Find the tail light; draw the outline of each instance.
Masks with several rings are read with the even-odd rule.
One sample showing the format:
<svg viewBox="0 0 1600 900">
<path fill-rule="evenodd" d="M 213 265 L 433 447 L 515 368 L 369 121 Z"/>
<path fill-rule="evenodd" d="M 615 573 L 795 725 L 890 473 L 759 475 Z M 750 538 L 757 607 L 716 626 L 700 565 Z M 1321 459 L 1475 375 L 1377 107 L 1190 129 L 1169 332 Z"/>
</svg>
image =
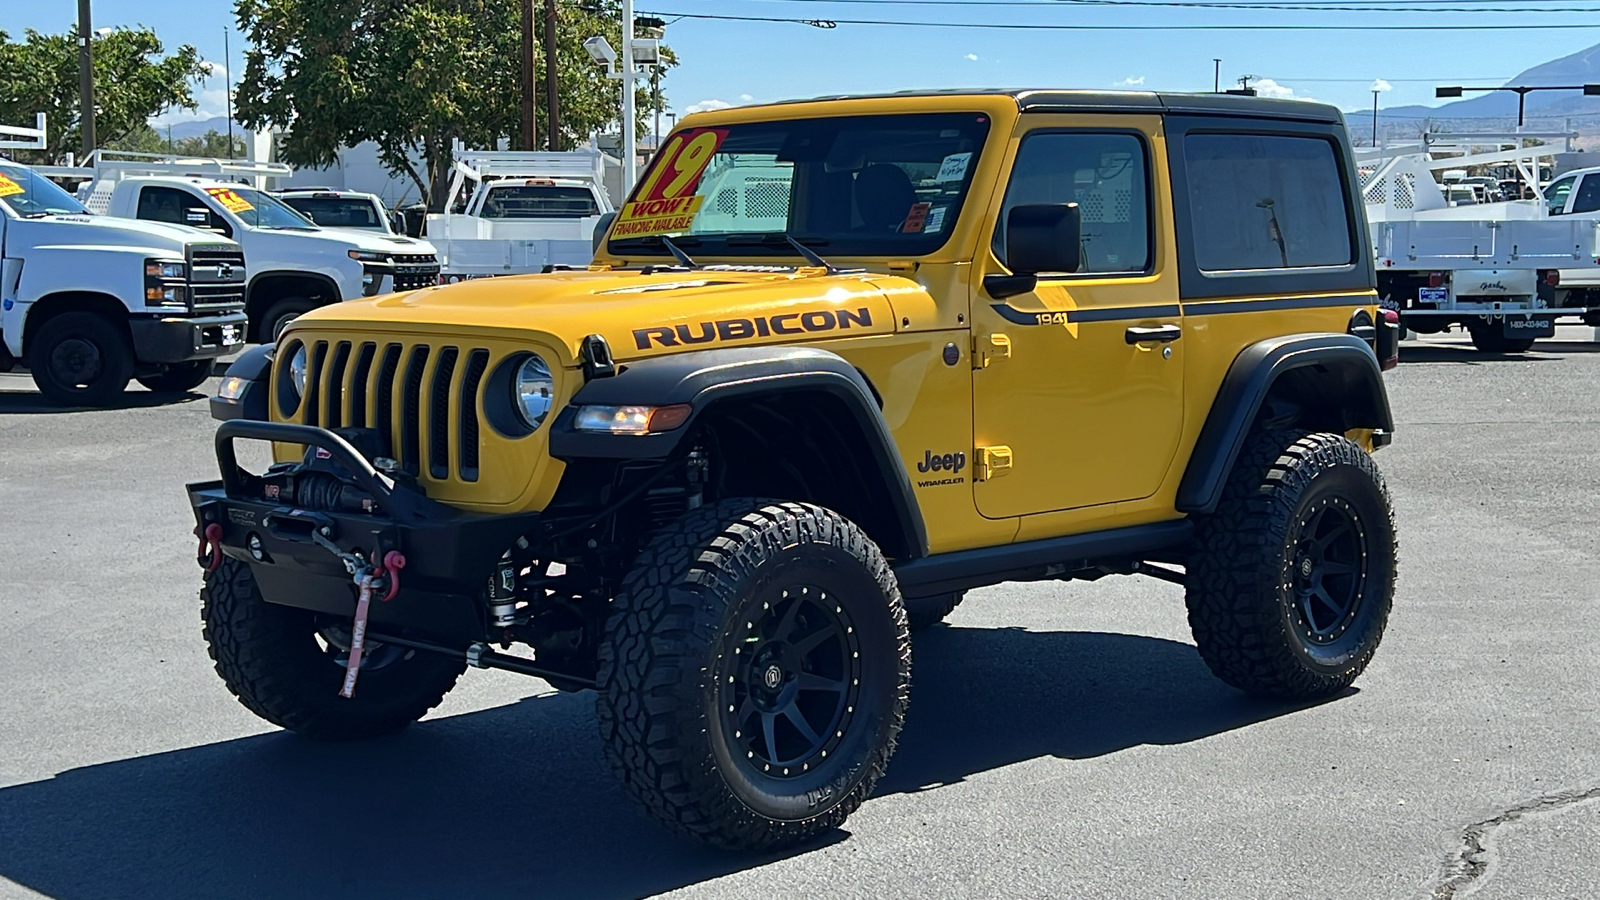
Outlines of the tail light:
<svg viewBox="0 0 1600 900">
<path fill-rule="evenodd" d="M 1436 271 L 1428 274 L 1428 283 L 1430 288 L 1435 288 L 1442 287 L 1444 283 L 1444 273 Z"/>
<path fill-rule="evenodd" d="M 1560 271 L 1553 269 L 1551 270 L 1543 270 L 1539 273 L 1541 281 L 1552 287 L 1560 285 Z"/>
<path fill-rule="evenodd" d="M 1397 367 L 1399 359 L 1400 315 L 1396 310 L 1380 308 L 1377 334 L 1376 349 L 1381 369 L 1387 371 Z"/>
</svg>

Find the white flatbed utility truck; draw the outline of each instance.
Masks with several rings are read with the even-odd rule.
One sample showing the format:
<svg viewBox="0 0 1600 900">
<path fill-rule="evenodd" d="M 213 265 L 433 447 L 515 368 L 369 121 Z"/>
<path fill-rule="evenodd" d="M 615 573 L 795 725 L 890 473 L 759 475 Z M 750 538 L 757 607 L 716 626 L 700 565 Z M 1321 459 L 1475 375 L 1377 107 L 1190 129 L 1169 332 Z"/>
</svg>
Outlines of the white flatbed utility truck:
<svg viewBox="0 0 1600 900">
<path fill-rule="evenodd" d="M 1557 290 L 1568 278 L 1586 276 L 1600 282 L 1600 218 L 1552 217 L 1538 185 L 1539 159 L 1554 154 L 1555 145 L 1524 146 L 1528 138 L 1551 139 L 1568 135 L 1522 134 L 1425 135 L 1422 143 L 1355 151 L 1377 264 L 1379 296 L 1399 314 L 1404 329 L 1423 334 L 1440 333 L 1455 325 L 1465 328 L 1480 351 L 1517 352 L 1528 350 L 1536 339 L 1552 337 L 1557 320 L 1574 319 L 1600 325 L 1600 308 L 1587 305 L 1588 293 Z M 1434 173 L 1479 167 L 1515 167 L 1536 198 L 1452 207 Z"/>
<path fill-rule="evenodd" d="M 85 205 L 91 212 L 198 228 L 228 237 L 242 244 L 250 274 L 246 295 L 250 341 L 271 341 L 288 322 L 308 310 L 340 301 L 437 285 L 439 268 L 435 253 L 430 244 L 392 235 L 322 228 L 265 190 L 271 180 L 289 175 L 292 170 L 279 163 L 209 159 L 188 159 L 101 150 L 89 159 L 97 177 L 88 189 Z"/>
<path fill-rule="evenodd" d="M 543 272 L 547 267 L 588 265 L 593 255 L 593 235 L 602 218 L 615 210 L 605 186 L 607 157 L 595 150 L 559 153 L 458 151 L 444 213 L 427 215 L 425 236 L 438 249 L 444 282 L 480 277 Z"/>
<path fill-rule="evenodd" d="M 212 359 L 238 348 L 245 338 L 244 296 L 246 273 L 243 249 L 233 241 L 185 227 L 91 215 L 69 194 L 34 169 L 0 159 L 0 371 L 10 371 L 19 361 L 27 366 L 38 388 L 52 402 L 66 406 L 107 406 L 116 402 L 132 378 L 155 391 L 188 391 L 209 377 Z"/>
</svg>

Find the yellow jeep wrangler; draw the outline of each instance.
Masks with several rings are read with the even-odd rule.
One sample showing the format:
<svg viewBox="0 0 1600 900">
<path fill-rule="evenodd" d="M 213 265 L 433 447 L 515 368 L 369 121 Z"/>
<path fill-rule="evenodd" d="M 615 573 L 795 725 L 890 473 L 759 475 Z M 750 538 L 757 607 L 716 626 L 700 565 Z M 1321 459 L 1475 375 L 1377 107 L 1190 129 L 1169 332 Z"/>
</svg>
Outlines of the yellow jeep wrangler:
<svg viewBox="0 0 1600 900">
<path fill-rule="evenodd" d="M 205 634 L 219 674 L 247 708 L 281 727 L 323 738 L 358 738 L 399 730 L 436 705 L 468 665 L 536 675 L 565 690 L 594 689 L 606 752 L 631 793 L 668 827 L 726 848 L 772 848 L 805 841 L 841 824 L 887 767 L 910 697 L 911 632 L 947 615 L 970 589 L 1007 582 L 1141 574 L 1183 585 L 1197 650 L 1220 679 L 1254 694 L 1311 699 L 1346 689 L 1369 662 L 1385 629 L 1396 573 L 1395 532 L 1387 489 L 1370 456 L 1393 430 L 1381 372 L 1396 358 L 1397 324 L 1379 312 L 1361 199 L 1340 112 L 1326 106 L 1234 96 L 1036 90 L 841 97 L 717 111 L 685 118 L 600 236 L 589 268 L 468 282 L 328 306 L 299 317 L 275 344 L 239 359 L 214 402 L 221 480 L 188 486 L 200 536 Z M 239 467 L 234 443 L 273 441 L 276 462 L 258 474 Z"/>
</svg>

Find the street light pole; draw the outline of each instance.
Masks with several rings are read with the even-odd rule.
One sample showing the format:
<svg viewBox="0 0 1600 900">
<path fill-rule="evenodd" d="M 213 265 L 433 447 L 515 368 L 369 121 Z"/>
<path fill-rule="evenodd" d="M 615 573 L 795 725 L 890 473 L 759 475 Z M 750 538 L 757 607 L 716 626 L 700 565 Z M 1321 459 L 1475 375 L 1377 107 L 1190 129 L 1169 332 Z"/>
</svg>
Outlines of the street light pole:
<svg viewBox="0 0 1600 900">
<path fill-rule="evenodd" d="M 96 147 L 92 46 L 93 32 L 91 26 L 91 0 L 78 0 L 78 28 L 80 83 L 80 130 L 82 155 L 87 158 Z"/>
<path fill-rule="evenodd" d="M 634 33 L 634 0 L 622 0 L 622 46 L 620 52 L 623 91 L 621 132 L 623 149 L 623 194 L 631 191 L 637 176 L 637 148 L 635 100 Z"/>
<path fill-rule="evenodd" d="M 533 0 L 521 0 L 521 36 L 520 59 L 521 66 L 520 89 L 520 149 L 531 151 L 537 149 L 535 100 L 536 86 L 534 43 L 535 39 Z M 547 60 L 547 68 L 551 62 Z"/>
<path fill-rule="evenodd" d="M 560 122 L 557 67 L 558 47 L 557 33 L 558 25 L 556 0 L 545 0 L 544 13 L 544 42 L 546 74 L 547 138 L 548 150 L 558 152 L 562 150 L 562 140 L 560 132 Z"/>
<path fill-rule="evenodd" d="M 1459 98 L 1466 92 L 1511 91 L 1518 94 L 1518 115 L 1517 130 L 1521 130 L 1525 123 L 1525 103 L 1527 94 L 1536 91 L 1580 91 L 1587 96 L 1600 96 L 1600 84 L 1583 84 L 1578 85 L 1501 86 L 1487 87 L 1440 86 L 1436 88 L 1436 98 Z"/>
<path fill-rule="evenodd" d="M 1220 64 L 1222 60 L 1219 58 L 1214 58 L 1214 93 L 1220 93 Z"/>
</svg>

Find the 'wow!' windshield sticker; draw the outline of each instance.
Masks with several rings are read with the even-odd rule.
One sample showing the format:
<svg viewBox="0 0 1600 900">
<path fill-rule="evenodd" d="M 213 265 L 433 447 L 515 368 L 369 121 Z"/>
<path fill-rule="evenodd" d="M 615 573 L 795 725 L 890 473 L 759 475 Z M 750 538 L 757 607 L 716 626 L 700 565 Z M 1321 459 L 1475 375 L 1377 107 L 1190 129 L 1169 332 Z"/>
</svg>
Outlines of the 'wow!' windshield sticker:
<svg viewBox="0 0 1600 900">
<path fill-rule="evenodd" d="M 24 189 L 19 184 L 5 175 L 0 175 L 0 197 L 8 196 L 23 193 Z"/>
<path fill-rule="evenodd" d="M 207 188 L 206 191 L 228 210 L 237 213 L 253 209 L 253 205 L 233 190 L 225 188 Z"/>
<path fill-rule="evenodd" d="M 611 233 L 612 238 L 633 237 L 681 231 L 689 227 L 705 197 L 693 193 L 700 179 L 727 133 L 727 129 L 696 129 L 675 135 L 668 143 L 633 199 L 625 204 Z"/>
</svg>

